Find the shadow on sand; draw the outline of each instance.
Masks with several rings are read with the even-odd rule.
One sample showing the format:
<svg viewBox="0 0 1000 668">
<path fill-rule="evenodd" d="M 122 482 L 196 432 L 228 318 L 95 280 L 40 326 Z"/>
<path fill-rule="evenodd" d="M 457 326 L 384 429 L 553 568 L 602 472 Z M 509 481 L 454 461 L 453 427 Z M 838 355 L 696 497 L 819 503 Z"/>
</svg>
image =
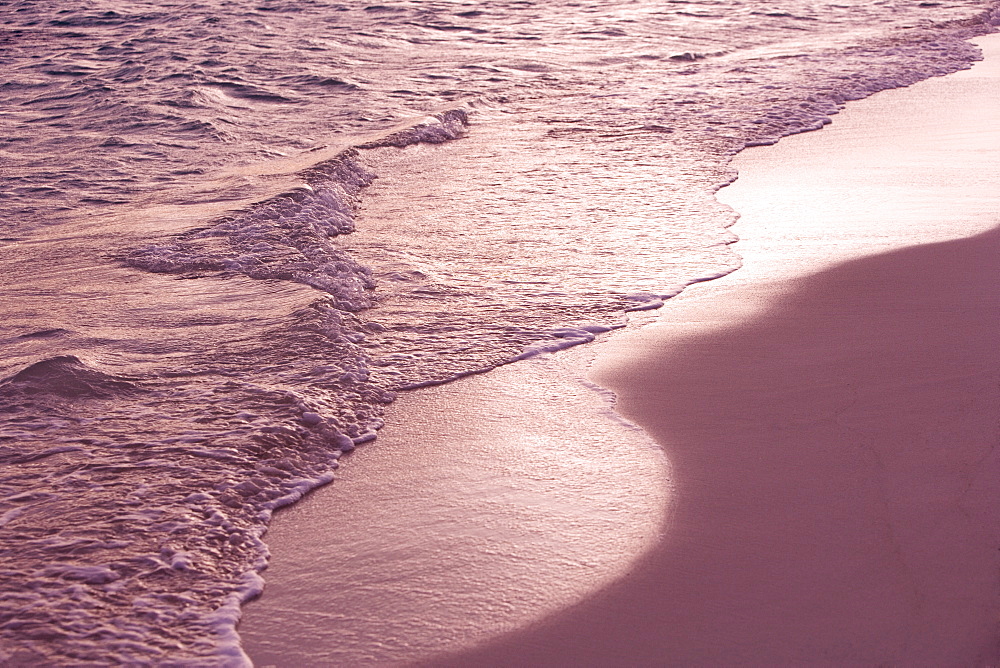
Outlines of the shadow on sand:
<svg viewBox="0 0 1000 668">
<path fill-rule="evenodd" d="M 678 505 L 663 530 L 663 540 L 621 581 L 534 626 L 475 649 L 425 662 L 435 666 L 592 666 L 786 664 L 978 665 L 996 663 L 1000 596 L 1000 458 L 1000 228 L 971 238 L 914 247 L 845 263 L 798 281 L 763 315 L 744 323 L 719 323 L 696 336 L 677 337 L 667 324 L 638 334 L 642 342 L 631 360 L 598 371 L 597 380 L 619 394 L 619 410 L 664 444 L 676 479 Z"/>
</svg>

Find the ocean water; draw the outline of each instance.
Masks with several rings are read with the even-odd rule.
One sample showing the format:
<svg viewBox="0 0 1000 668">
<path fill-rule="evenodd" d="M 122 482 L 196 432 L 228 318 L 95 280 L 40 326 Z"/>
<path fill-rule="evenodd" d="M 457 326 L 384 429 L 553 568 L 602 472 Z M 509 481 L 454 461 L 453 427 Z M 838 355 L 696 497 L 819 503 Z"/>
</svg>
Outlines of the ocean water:
<svg viewBox="0 0 1000 668">
<path fill-rule="evenodd" d="M 727 228 L 736 214 L 714 200 L 714 192 L 735 177 L 727 161 L 738 150 L 823 125 L 844 101 L 964 68 L 979 55 L 966 38 L 992 30 L 1000 15 L 987 0 L 818 3 L 809 1 L 455 2 L 328 3 L 324 2 L 65 3 L 24 0 L 1 5 L 0 255 L 4 267 L 0 304 L 0 663 L 6 665 L 233 664 L 245 662 L 235 630 L 241 603 L 260 591 L 266 548 L 260 539 L 273 510 L 332 478 L 343 454 L 374 439 L 394 395 L 582 342 L 623 325 L 630 312 L 655 308 L 690 283 L 718 277 L 739 267 Z"/>
</svg>

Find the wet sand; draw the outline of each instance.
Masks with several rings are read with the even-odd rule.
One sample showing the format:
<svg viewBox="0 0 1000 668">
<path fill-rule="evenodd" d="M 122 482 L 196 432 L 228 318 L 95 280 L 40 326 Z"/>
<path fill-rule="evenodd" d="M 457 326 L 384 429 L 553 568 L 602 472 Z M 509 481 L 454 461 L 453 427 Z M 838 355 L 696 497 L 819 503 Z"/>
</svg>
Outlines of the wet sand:
<svg viewBox="0 0 1000 668">
<path fill-rule="evenodd" d="M 558 358 L 533 359 L 445 385 L 406 393 L 391 408 L 377 441 L 352 453 L 334 482 L 277 514 L 266 538 L 272 554 L 263 597 L 247 605 L 239 630 L 247 653 L 258 667 L 398 665 L 449 649 L 459 649 L 523 627 L 566 606 L 617 579 L 655 540 L 671 499 L 669 470 L 660 450 L 642 431 L 613 418 L 608 398 L 579 382 L 569 358 L 590 353 L 585 347 Z"/>
<path fill-rule="evenodd" d="M 745 216 L 736 227 L 744 268 L 718 281 L 693 287 L 664 307 L 659 323 L 618 338 L 605 348 L 590 377 L 618 394 L 618 410 L 662 443 L 674 476 L 676 506 L 664 523 L 662 539 L 620 581 L 531 627 L 471 650 L 425 662 L 434 666 L 852 665 L 995 665 L 1000 659 L 1000 231 L 1000 119 L 997 81 L 1000 41 L 993 36 L 979 40 L 991 59 L 977 69 L 850 104 L 829 129 L 740 154 L 740 181 L 719 195 Z"/>
</svg>

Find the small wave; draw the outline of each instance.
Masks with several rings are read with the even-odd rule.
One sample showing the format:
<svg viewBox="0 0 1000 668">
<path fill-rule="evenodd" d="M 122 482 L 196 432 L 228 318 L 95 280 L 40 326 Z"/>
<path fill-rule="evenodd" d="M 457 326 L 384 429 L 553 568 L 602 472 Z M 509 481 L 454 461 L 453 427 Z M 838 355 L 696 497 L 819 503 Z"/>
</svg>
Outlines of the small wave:
<svg viewBox="0 0 1000 668">
<path fill-rule="evenodd" d="M 215 222 L 207 227 L 180 235 L 166 243 L 152 244 L 129 253 L 124 259 L 127 265 L 157 273 L 227 272 L 242 274 L 255 279 L 287 280 L 306 284 L 332 295 L 340 309 L 353 312 L 369 307 L 372 302 L 369 293 L 374 287 L 369 270 L 355 262 L 343 251 L 334 246 L 330 239 L 354 230 L 353 214 L 357 204 L 357 193 L 375 177 L 356 160 L 356 153 L 349 151 L 312 170 L 309 184 L 301 189 L 264 201 L 248 210 Z"/>
<path fill-rule="evenodd" d="M 23 369 L 11 377 L 0 382 L 0 396 L 47 394 L 69 399 L 92 398 L 108 398 L 121 393 L 135 390 L 136 386 L 132 383 L 101 372 L 87 365 L 74 355 L 65 355 L 39 361 Z M 51 336 L 64 330 L 51 330 L 47 332 L 37 333 L 32 336 Z"/>
<path fill-rule="evenodd" d="M 253 101 L 288 104 L 297 102 L 298 101 L 284 95 L 254 85 L 226 82 L 213 82 L 206 85 L 207 87 L 217 89 L 226 95 L 231 97 Z"/>
<path fill-rule="evenodd" d="M 300 87 L 307 89 L 314 87 L 338 89 L 344 91 L 352 91 L 361 89 L 361 84 L 337 77 L 327 76 L 321 76 L 313 74 L 299 74 L 281 78 L 280 80 L 283 84 Z"/>
<path fill-rule="evenodd" d="M 371 307 L 374 284 L 370 269 L 359 264 L 332 242 L 335 237 L 353 232 L 359 192 L 372 182 L 376 176 L 358 160 L 358 150 L 386 147 L 401 147 L 418 143 L 438 143 L 461 137 L 469 121 L 465 110 L 452 109 L 435 115 L 410 126 L 390 132 L 313 166 L 300 174 L 307 181 L 303 187 L 256 204 L 248 209 L 214 222 L 206 227 L 181 234 L 172 239 L 133 250 L 120 259 L 127 265 L 155 273 L 189 274 L 199 272 L 237 273 L 256 279 L 286 280 L 305 284 L 332 295 L 337 309 L 354 313 Z"/>
<path fill-rule="evenodd" d="M 432 116 L 410 127 L 395 131 L 378 139 L 358 145 L 358 149 L 365 149 L 391 146 L 400 148 L 419 143 L 441 143 L 459 138 L 463 135 L 468 124 L 468 115 L 464 109 L 456 108 Z"/>
<path fill-rule="evenodd" d="M 67 330 L 59 328 L 55 328 L 53 329 L 47 329 L 21 335 L 17 337 L 21 339 L 38 338 L 48 338 L 65 335 L 71 333 Z M 4 241 L 1 238 L 0 241 Z"/>
<path fill-rule="evenodd" d="M 115 26 L 130 23 L 139 23 L 159 18 L 157 15 L 148 16 L 126 15 L 109 9 L 109 11 L 97 13 L 81 13 L 51 20 L 47 24 L 57 27 L 82 27 Z"/>
</svg>

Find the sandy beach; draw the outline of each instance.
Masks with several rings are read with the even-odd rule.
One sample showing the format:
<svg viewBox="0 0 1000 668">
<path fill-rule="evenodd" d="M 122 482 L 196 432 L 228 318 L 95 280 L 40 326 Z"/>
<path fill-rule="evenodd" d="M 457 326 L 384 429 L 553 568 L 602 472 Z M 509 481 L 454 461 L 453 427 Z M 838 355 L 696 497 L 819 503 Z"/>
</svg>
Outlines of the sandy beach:
<svg viewBox="0 0 1000 668">
<path fill-rule="evenodd" d="M 676 483 L 676 508 L 663 527 L 663 538 L 624 579 L 527 631 L 430 665 L 579 666 L 706 665 L 992 665 L 998 660 L 1000 455 L 995 448 L 1000 436 L 1000 237 L 996 182 L 1000 128 L 996 94 L 997 37 L 980 40 L 991 60 L 971 71 L 855 102 L 824 131 L 785 139 L 776 146 L 748 151 L 737 160 L 741 181 L 719 196 L 745 215 L 736 228 L 744 268 L 718 281 L 693 287 L 666 306 L 658 324 L 619 338 L 605 348 L 591 376 L 618 395 L 618 411 L 645 428 L 665 449 Z"/>
<path fill-rule="evenodd" d="M 996 174 L 1000 173 L 1000 39 L 979 39 L 989 59 L 972 70 L 849 104 L 829 128 L 742 153 L 737 161 L 741 179 L 719 196 L 744 216 L 735 229 L 745 267 L 724 278 L 692 287 L 663 307 L 657 323 L 620 334 L 597 346 L 590 379 L 617 394 L 617 410 L 661 445 L 666 462 L 650 457 L 640 439 L 619 452 L 607 448 L 562 468 L 526 462 L 523 446 L 547 419 L 553 435 L 535 446 L 585 440 L 588 428 L 554 398 L 567 390 L 556 381 L 525 397 L 522 384 L 545 373 L 518 371 L 436 389 L 408 407 L 411 427 L 384 430 L 382 481 L 400 447 L 441 449 L 458 434 L 478 442 L 483 458 L 442 455 L 392 488 L 409 490 L 374 520 L 385 544 L 369 546 L 361 561 L 391 552 L 401 531 L 428 514 L 415 498 L 450 509 L 408 537 L 407 547 L 425 559 L 358 584 L 371 567 L 351 570 L 350 535 L 341 535 L 333 551 L 317 525 L 348 533 L 343 508 L 379 504 L 378 469 L 358 471 L 368 490 L 336 484 L 276 520 L 268 541 L 274 553 L 265 597 L 249 606 L 242 630 L 249 654 L 260 665 L 304 665 L 301 661 L 472 666 L 801 665 L 983 665 L 997 662 L 1000 609 L 1000 451 L 1000 238 Z M 432 406 L 461 405 L 454 394 L 434 402 L 434 392 L 466 393 L 478 401 L 460 417 L 434 414 Z M 335 610 L 332 593 L 345 581 L 357 591 L 352 603 L 372 609 Z M 614 516 L 586 526 L 586 518 L 613 497 L 622 501 Z M 499 534 L 511 546 L 526 538 L 537 561 L 489 542 Z M 474 439 L 440 427 L 470 419 L 482 426 Z M 428 585 L 425 565 L 439 559 L 456 566 Z M 427 593 L 386 608 L 384 591 Z M 517 477 L 552 485 L 519 498 Z M 488 468 L 491 454 L 524 465 L 515 475 L 507 464 Z M 555 405 L 531 415 L 511 406 L 526 398 L 529 405 Z M 508 579 L 520 596 L 501 595 L 493 584 Z M 603 538 L 627 526 L 634 530 L 624 542 Z M 528 506 L 537 525 L 518 534 Z M 518 562 L 533 576 L 504 578 Z M 480 521 L 482 507 L 498 509 L 492 524 Z M 430 481 L 434 468 L 450 469 L 440 485 Z M 634 432 L 601 433 L 596 444 Z M 571 586 L 549 589 L 565 573 Z M 589 500 L 570 514 L 574 496 Z M 473 620 L 455 633 L 455 619 Z M 358 653 L 337 655 L 354 642 Z M 634 482 L 620 495 L 614 484 Z"/>
</svg>

